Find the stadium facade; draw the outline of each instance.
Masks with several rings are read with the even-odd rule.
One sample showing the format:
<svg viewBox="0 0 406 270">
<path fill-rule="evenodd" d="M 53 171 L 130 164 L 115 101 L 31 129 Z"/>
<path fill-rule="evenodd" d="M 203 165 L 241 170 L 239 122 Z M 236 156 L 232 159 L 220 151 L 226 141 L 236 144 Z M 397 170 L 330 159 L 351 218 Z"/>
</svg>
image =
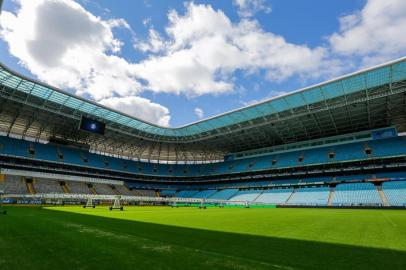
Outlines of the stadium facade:
<svg viewBox="0 0 406 270">
<path fill-rule="evenodd" d="M 21 194 L 33 197 L 37 194 L 94 194 L 157 197 L 170 197 L 252 203 L 266 203 L 286 205 L 342 205 L 406 206 L 406 200 L 406 95 L 406 57 L 345 76 L 178 128 L 161 127 L 111 109 L 24 76 L 0 64 L 0 189 L 12 198 Z"/>
</svg>

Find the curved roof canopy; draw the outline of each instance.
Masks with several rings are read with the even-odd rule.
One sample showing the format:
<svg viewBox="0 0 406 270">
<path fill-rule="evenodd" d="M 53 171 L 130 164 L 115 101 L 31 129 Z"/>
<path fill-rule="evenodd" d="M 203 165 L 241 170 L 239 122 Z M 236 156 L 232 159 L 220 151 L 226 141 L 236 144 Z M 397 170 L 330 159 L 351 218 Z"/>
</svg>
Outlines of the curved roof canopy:
<svg viewBox="0 0 406 270">
<path fill-rule="evenodd" d="M 401 131 L 403 122 L 392 120 L 405 116 L 403 111 L 392 115 L 394 101 L 389 104 L 387 99 L 404 91 L 403 84 L 406 79 L 406 57 L 394 61 L 361 71 L 236 110 L 177 128 L 169 128 L 158 126 L 71 94 L 17 73 L 0 64 L 0 96 L 3 101 L 2 105 L 10 109 L 7 116 L 18 115 L 13 122 L 0 128 L 3 132 L 20 134 L 27 136 L 35 121 L 45 121 L 34 116 L 29 117 L 25 116 L 27 126 L 17 132 L 12 128 L 17 119 L 23 115 L 24 108 L 35 108 L 34 115 L 52 113 L 54 119 L 61 116 L 68 125 L 76 126 L 82 115 L 100 120 L 106 123 L 112 140 L 122 138 L 125 147 L 131 148 L 132 142 L 139 141 L 143 143 L 136 143 L 141 150 L 128 155 L 142 158 L 164 160 L 202 160 L 220 158 L 224 153 L 233 152 L 291 142 L 385 126 L 396 124 Z M 52 126 L 52 130 L 46 132 L 47 128 L 42 126 L 43 132 L 36 132 L 45 139 L 53 136 L 62 137 L 72 133 L 60 133 L 59 127 Z M 95 150 L 117 153 L 112 147 L 108 147 L 97 139 L 97 145 L 90 143 Z M 372 118 L 378 110 L 383 121 L 380 122 Z M 359 114 L 359 123 L 353 122 Z M 82 142 L 85 135 L 79 138 Z M 295 131 L 299 126 L 301 131 Z M 11 109 L 14 105 L 17 109 Z M 318 114 L 324 112 L 324 116 Z"/>
</svg>

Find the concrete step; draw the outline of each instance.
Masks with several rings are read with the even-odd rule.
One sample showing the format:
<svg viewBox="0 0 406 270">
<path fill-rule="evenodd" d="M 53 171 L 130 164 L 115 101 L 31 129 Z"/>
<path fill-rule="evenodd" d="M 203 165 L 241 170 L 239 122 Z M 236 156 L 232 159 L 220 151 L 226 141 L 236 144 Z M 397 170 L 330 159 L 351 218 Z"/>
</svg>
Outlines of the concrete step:
<svg viewBox="0 0 406 270">
<path fill-rule="evenodd" d="M 390 205 L 384 193 L 381 185 L 377 186 L 376 187 L 378 192 L 382 202 L 383 207 L 384 206 L 390 206 Z"/>
<path fill-rule="evenodd" d="M 333 187 L 331 188 L 330 189 L 329 197 L 328 199 L 327 206 L 332 206 L 332 203 L 334 198 L 335 192 L 335 188 Z"/>
<path fill-rule="evenodd" d="M 290 194 L 288 198 L 285 202 L 285 204 L 287 204 L 293 195 L 296 191 L 296 190 L 295 188 L 291 194 Z"/>
</svg>

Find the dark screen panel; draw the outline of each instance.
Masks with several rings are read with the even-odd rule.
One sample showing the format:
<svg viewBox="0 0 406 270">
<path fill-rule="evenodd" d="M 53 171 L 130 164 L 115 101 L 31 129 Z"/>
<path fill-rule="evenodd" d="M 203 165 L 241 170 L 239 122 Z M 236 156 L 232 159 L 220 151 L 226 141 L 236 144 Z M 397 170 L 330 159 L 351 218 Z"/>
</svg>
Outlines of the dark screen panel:
<svg viewBox="0 0 406 270">
<path fill-rule="evenodd" d="M 105 123 L 92 119 L 85 117 L 82 116 L 79 129 L 82 130 L 93 133 L 104 135 L 105 129 Z"/>
<path fill-rule="evenodd" d="M 397 136 L 397 132 L 395 128 L 386 128 L 388 129 L 383 129 L 375 131 L 372 131 L 372 135 L 373 139 L 383 139 L 392 137 L 396 137 Z"/>
</svg>

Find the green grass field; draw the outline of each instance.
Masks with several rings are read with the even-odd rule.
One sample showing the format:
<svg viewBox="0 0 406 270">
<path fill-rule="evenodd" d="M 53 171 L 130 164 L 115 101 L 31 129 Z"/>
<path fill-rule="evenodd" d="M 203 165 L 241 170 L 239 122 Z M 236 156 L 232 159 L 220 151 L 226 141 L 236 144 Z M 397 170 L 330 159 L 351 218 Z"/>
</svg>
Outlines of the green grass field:
<svg viewBox="0 0 406 270">
<path fill-rule="evenodd" d="M 33 269 L 48 270 L 73 269 L 258 269 L 406 269 L 406 211 L 374 210 L 314 209 L 268 209 L 212 208 L 204 210 L 192 208 L 142 207 L 126 207 L 124 211 L 108 211 L 106 206 L 93 209 L 85 209 L 78 207 L 54 207 L 41 209 L 36 207 L 7 207 L 8 214 L 0 216 L 0 270 Z"/>
</svg>

